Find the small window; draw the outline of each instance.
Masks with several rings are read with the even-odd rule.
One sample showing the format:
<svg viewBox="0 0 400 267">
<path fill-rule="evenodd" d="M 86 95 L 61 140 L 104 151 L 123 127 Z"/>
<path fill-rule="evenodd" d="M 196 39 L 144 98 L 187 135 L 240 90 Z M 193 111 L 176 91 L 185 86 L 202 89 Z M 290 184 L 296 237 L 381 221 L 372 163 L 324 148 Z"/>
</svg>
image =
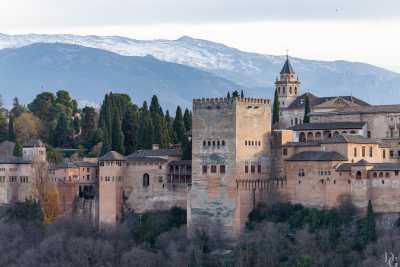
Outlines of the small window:
<svg viewBox="0 0 400 267">
<path fill-rule="evenodd" d="M 203 165 L 202 168 L 202 172 L 203 174 L 207 174 L 207 165 Z"/>
<path fill-rule="evenodd" d="M 257 172 L 260 173 L 261 173 L 261 165 L 258 165 L 257 168 Z"/>
<path fill-rule="evenodd" d="M 217 171 L 217 166 L 215 165 L 211 165 L 211 173 L 216 173 Z"/>
<path fill-rule="evenodd" d="M 215 146 L 216 144 L 216 142 L 214 141 L 212 141 L 212 145 Z"/>
<path fill-rule="evenodd" d="M 365 149 L 366 149 L 364 145 L 362 148 L 362 157 L 365 157 L 365 153 L 366 153 Z"/>
<path fill-rule="evenodd" d="M 382 156 L 384 160 L 386 157 L 386 151 L 384 148 L 382 151 Z"/>
<path fill-rule="evenodd" d="M 399 175 L 399 171 L 397 169 L 395 172 L 395 176 L 398 176 Z"/>
<path fill-rule="evenodd" d="M 370 147 L 369 150 L 369 155 L 372 159 L 373 155 L 373 147 Z"/>
<path fill-rule="evenodd" d="M 211 141 L 208 141 L 208 146 L 211 146 Z"/>
<path fill-rule="evenodd" d="M 206 141 L 203 141 L 203 146 L 206 146 Z"/>
<path fill-rule="evenodd" d="M 357 157 L 357 147 L 355 147 L 354 150 L 354 155 L 353 153 L 354 157 Z"/>
<path fill-rule="evenodd" d="M 370 138 L 371 138 L 371 131 L 368 131 L 367 133 L 367 137 Z"/>
<path fill-rule="evenodd" d="M 221 174 L 225 174 L 226 169 L 225 171 L 225 165 L 220 165 L 220 172 Z"/>
<path fill-rule="evenodd" d="M 390 158 L 392 158 L 393 160 L 394 156 L 394 151 L 392 150 L 390 150 Z"/>
<path fill-rule="evenodd" d="M 225 146 L 225 142 L 226 141 L 222 140 L 222 146 Z"/>
<path fill-rule="evenodd" d="M 220 141 L 218 139 L 217 144 L 218 148 L 220 145 Z"/>
<path fill-rule="evenodd" d="M 248 173 L 249 171 L 248 165 L 245 165 L 245 173 Z"/>
<path fill-rule="evenodd" d="M 287 156 L 288 152 L 287 148 L 284 148 L 283 151 L 283 155 L 286 156 Z"/>
<path fill-rule="evenodd" d="M 247 139 L 245 142 L 245 146 L 247 146 Z"/>
<path fill-rule="evenodd" d="M 261 146 L 261 141 L 258 141 L 258 145 Z"/>
<path fill-rule="evenodd" d="M 149 173 L 148 175 L 147 173 L 143 175 L 143 187 L 145 187 L 145 188 L 149 186 L 150 182 L 150 180 Z"/>
<path fill-rule="evenodd" d="M 255 173 L 255 166 L 253 165 L 251 165 L 251 173 Z"/>
</svg>

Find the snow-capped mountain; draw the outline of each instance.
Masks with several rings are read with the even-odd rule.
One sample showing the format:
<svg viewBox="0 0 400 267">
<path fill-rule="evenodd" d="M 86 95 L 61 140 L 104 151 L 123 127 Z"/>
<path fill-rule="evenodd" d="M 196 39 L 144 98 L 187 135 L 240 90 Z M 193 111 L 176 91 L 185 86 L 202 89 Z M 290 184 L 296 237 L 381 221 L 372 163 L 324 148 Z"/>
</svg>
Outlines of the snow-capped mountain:
<svg viewBox="0 0 400 267">
<path fill-rule="evenodd" d="M 0 48 L 16 48 L 39 42 L 44 43 L 66 43 L 107 50 L 126 56 L 143 56 L 150 55 L 160 60 L 186 65 L 210 72 L 247 88 L 254 88 L 247 93 L 250 95 L 271 96 L 274 82 L 285 58 L 284 56 L 276 56 L 245 52 L 221 44 L 189 37 L 183 37 L 176 40 L 159 40 L 145 41 L 116 36 L 45 35 L 30 34 L 26 35 L 8 35 L 0 34 Z M 367 64 L 343 61 L 319 61 L 296 58 L 290 59 L 301 79 L 303 92 L 310 91 L 322 96 L 331 95 L 356 95 L 365 100 L 374 103 L 394 103 L 399 96 L 400 82 L 400 74 Z M 381 94 L 384 89 L 386 94 Z"/>
</svg>

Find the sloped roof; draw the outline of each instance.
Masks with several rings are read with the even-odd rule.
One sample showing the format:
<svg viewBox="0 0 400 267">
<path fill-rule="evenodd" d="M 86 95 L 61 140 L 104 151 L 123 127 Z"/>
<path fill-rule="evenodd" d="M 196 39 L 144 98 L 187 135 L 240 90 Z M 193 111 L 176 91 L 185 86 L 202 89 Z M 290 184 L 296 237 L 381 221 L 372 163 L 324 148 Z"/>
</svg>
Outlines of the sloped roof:
<svg viewBox="0 0 400 267">
<path fill-rule="evenodd" d="M 400 113 L 400 104 L 396 104 L 398 105 L 373 105 L 353 107 L 343 108 L 337 109 L 333 111 L 327 112 L 312 112 L 311 115 L 326 116 L 338 115 L 355 114 L 366 114 L 387 113 Z"/>
<path fill-rule="evenodd" d="M 115 151 L 111 151 L 107 153 L 98 159 L 100 160 L 98 161 L 107 161 L 120 160 L 124 160 L 124 156 L 119 153 Z"/>
<path fill-rule="evenodd" d="M 290 129 L 295 131 L 310 130 L 324 130 L 345 129 L 362 129 L 366 123 L 364 122 L 330 122 L 326 123 L 311 123 L 299 124 L 289 128 Z"/>
<path fill-rule="evenodd" d="M 330 138 L 324 139 L 319 142 L 322 144 L 333 144 L 337 143 L 338 144 L 342 143 L 361 144 L 379 144 L 379 142 L 377 140 L 369 138 L 366 138 L 360 135 L 348 134 L 341 134 Z"/>
<path fill-rule="evenodd" d="M 137 157 L 137 156 L 148 157 L 157 157 L 176 156 L 180 156 L 182 155 L 182 151 L 180 149 L 176 149 L 175 148 L 171 149 L 159 149 L 149 150 L 138 150 L 126 157 L 128 158 Z"/>
<path fill-rule="evenodd" d="M 357 108 L 361 106 L 364 107 L 369 107 L 370 105 L 364 101 L 355 97 L 351 96 L 341 96 L 323 97 L 319 97 L 314 95 L 314 94 L 307 92 L 302 95 L 298 96 L 287 108 L 288 109 L 300 109 L 304 108 L 305 102 L 305 97 L 308 96 L 310 105 L 310 107 L 314 107 L 320 105 L 325 102 L 333 100 L 337 98 L 341 98 L 349 102 L 356 104 L 355 106 L 350 108 Z"/>
<path fill-rule="evenodd" d="M 375 163 L 370 171 L 396 171 L 396 170 L 400 171 L 400 163 Z"/>
<path fill-rule="evenodd" d="M 353 165 L 355 166 L 367 166 L 371 165 L 369 162 L 363 159 L 360 160 Z"/>
<path fill-rule="evenodd" d="M 301 152 L 294 155 L 288 159 L 286 160 L 291 161 L 347 161 L 347 158 L 337 152 L 333 151 L 304 151 L 306 152 Z"/>
<path fill-rule="evenodd" d="M 44 143 L 39 139 L 31 139 L 33 140 L 26 141 L 23 145 L 23 147 L 43 147 L 44 145 Z"/>
<path fill-rule="evenodd" d="M 340 164 L 338 167 L 337 165 L 336 171 L 347 171 L 347 172 L 351 171 L 352 163 L 344 163 Z"/>
<path fill-rule="evenodd" d="M 9 156 L 5 156 L 7 157 L 0 157 L 0 164 L 30 164 L 31 162 L 32 161 L 25 160 L 21 157 Z"/>
<path fill-rule="evenodd" d="M 280 73 L 281 74 L 295 74 L 294 70 L 290 62 L 289 57 L 287 57 L 283 67 Z"/>
<path fill-rule="evenodd" d="M 126 160 L 140 162 L 167 162 L 168 160 L 164 158 L 158 157 L 149 157 L 137 155 L 130 155 L 125 158 Z"/>
</svg>

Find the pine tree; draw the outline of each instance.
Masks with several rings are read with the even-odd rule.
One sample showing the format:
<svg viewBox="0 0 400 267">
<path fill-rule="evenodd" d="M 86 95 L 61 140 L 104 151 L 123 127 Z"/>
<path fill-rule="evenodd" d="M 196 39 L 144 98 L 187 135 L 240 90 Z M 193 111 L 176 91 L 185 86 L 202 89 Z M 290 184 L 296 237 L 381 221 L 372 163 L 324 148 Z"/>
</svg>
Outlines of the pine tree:
<svg viewBox="0 0 400 267">
<path fill-rule="evenodd" d="M 81 138 L 83 145 L 87 148 L 88 148 L 92 147 L 95 143 L 94 137 L 97 129 L 96 121 L 97 113 L 96 115 L 96 110 L 92 107 L 86 107 L 82 109 L 81 134 Z"/>
<path fill-rule="evenodd" d="M 124 136 L 122 131 L 121 120 L 120 116 L 118 112 L 115 112 L 114 114 L 112 132 L 112 150 L 116 151 L 122 154 L 124 154 Z"/>
<path fill-rule="evenodd" d="M 309 123 L 310 121 L 309 114 L 311 110 L 310 107 L 309 96 L 307 93 L 305 96 L 304 114 L 304 118 L 303 122 L 305 123 Z"/>
<path fill-rule="evenodd" d="M 14 142 L 16 141 L 16 136 L 14 124 L 14 117 L 12 116 L 11 115 L 9 119 L 8 130 L 8 140 Z"/>
<path fill-rule="evenodd" d="M 275 90 L 274 100 L 273 107 L 273 115 L 272 121 L 273 125 L 277 125 L 275 124 L 279 123 L 280 111 L 280 104 L 279 99 L 278 92 L 279 91 Z"/>
<path fill-rule="evenodd" d="M 55 146 L 62 147 L 60 146 L 64 146 L 68 144 L 68 132 L 69 134 L 68 125 L 68 121 L 66 115 L 63 113 L 62 112 L 57 122 L 56 128 L 55 129 L 54 142 Z"/>
<path fill-rule="evenodd" d="M 244 93 L 242 89 L 241 92 L 240 97 L 243 98 L 244 98 Z"/>
<path fill-rule="evenodd" d="M 182 144 L 184 140 L 185 132 L 185 128 L 182 113 L 181 107 L 179 105 L 176 110 L 176 114 L 173 122 L 174 138 L 175 136 L 174 142 L 178 144 Z"/>
</svg>

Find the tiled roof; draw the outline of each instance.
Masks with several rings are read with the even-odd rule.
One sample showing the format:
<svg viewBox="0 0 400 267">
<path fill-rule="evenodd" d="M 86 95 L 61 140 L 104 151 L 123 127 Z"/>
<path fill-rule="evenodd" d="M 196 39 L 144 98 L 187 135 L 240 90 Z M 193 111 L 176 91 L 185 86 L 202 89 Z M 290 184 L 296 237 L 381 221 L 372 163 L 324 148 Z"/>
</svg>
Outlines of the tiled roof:
<svg viewBox="0 0 400 267">
<path fill-rule="evenodd" d="M 73 163 L 79 167 L 97 167 L 97 163 L 91 162 L 81 161 L 77 161 L 79 162 L 75 162 Z"/>
<path fill-rule="evenodd" d="M 156 149 L 152 150 L 139 150 L 129 155 L 127 158 L 138 156 L 149 157 L 157 157 L 176 156 L 181 156 L 182 154 L 181 150 L 179 149 Z"/>
<path fill-rule="evenodd" d="M 363 159 L 360 160 L 353 165 L 355 166 L 367 166 L 371 165 L 369 162 Z"/>
<path fill-rule="evenodd" d="M 286 160 L 291 161 L 345 161 L 348 159 L 347 158 L 337 152 L 333 151 L 305 151 L 294 155 L 288 159 Z"/>
<path fill-rule="evenodd" d="M 44 144 L 41 140 L 37 139 L 31 139 L 33 140 L 26 141 L 23 145 L 23 147 L 43 147 L 44 145 Z"/>
<path fill-rule="evenodd" d="M 362 100 L 352 96 L 341 96 L 323 97 L 319 97 L 314 95 L 314 94 L 308 92 L 298 97 L 286 108 L 289 109 L 299 109 L 304 108 L 305 98 L 306 95 L 308 95 L 310 106 L 311 107 L 313 107 L 321 104 L 328 101 L 332 100 L 336 98 L 342 98 L 348 101 L 356 104 L 359 106 L 366 106 L 366 107 L 370 106 L 369 104 L 363 101 Z"/>
<path fill-rule="evenodd" d="M 131 155 L 126 157 L 125 158 L 125 159 L 130 161 L 145 162 L 167 162 L 168 160 L 164 158 L 158 157 L 148 157 L 137 155 Z"/>
<path fill-rule="evenodd" d="M 364 122 L 330 122 L 326 123 L 308 123 L 296 125 L 288 129 L 290 129 L 295 131 L 308 130 L 324 130 L 345 129 L 362 129 L 366 123 Z"/>
<path fill-rule="evenodd" d="M 124 160 L 124 156 L 119 153 L 115 151 L 111 151 L 107 153 L 98 159 L 100 160 L 98 161 L 107 161 L 120 160 Z"/>
<path fill-rule="evenodd" d="M 327 112 L 314 112 L 310 115 L 327 116 L 337 115 L 356 114 L 366 114 L 387 113 L 400 113 L 400 106 L 399 104 L 397 105 L 382 105 L 364 106 L 345 108 L 336 109 L 335 111 Z"/>
<path fill-rule="evenodd" d="M 294 70 L 290 62 L 288 57 L 287 57 L 283 67 L 280 73 L 281 74 L 295 74 Z"/>
<path fill-rule="evenodd" d="M 5 156 L 7 157 L 0 157 L 0 164 L 30 164 L 31 162 L 32 161 L 25 160 L 21 157 L 9 156 Z"/>
<path fill-rule="evenodd" d="M 337 165 L 336 171 L 344 171 L 348 172 L 351 171 L 352 163 L 344 163 L 340 164 L 338 167 Z"/>
<path fill-rule="evenodd" d="M 375 163 L 370 171 L 391 171 L 400 170 L 400 163 Z"/>
<path fill-rule="evenodd" d="M 369 138 L 366 138 L 360 135 L 348 134 L 342 134 L 329 138 L 325 139 L 320 141 L 321 144 L 347 143 L 360 144 L 379 144 L 379 142 L 377 140 Z"/>
</svg>

